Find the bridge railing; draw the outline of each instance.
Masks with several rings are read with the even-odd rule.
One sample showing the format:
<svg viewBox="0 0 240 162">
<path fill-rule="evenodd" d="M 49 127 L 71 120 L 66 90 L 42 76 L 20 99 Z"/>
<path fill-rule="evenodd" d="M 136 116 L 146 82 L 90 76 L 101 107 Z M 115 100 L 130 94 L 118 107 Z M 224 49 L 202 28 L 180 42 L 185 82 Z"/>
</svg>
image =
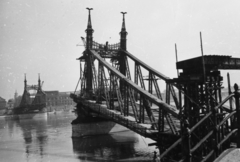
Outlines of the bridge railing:
<svg viewBox="0 0 240 162">
<path fill-rule="evenodd" d="M 92 45 L 91 49 L 94 50 L 99 50 L 112 51 L 116 51 L 120 49 L 120 43 L 110 44 L 105 43 L 107 44 L 101 44 L 94 41 L 92 41 Z"/>
</svg>

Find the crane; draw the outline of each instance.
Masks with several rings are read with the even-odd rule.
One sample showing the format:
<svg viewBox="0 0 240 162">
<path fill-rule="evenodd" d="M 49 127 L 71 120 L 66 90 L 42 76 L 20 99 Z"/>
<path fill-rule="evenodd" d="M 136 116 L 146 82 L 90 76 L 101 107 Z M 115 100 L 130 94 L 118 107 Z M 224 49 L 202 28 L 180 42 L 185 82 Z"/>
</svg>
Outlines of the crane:
<svg viewBox="0 0 240 162">
<path fill-rule="evenodd" d="M 83 44 L 84 45 L 78 44 L 75 46 L 84 46 L 86 50 L 86 43 L 84 37 L 81 37 Z"/>
</svg>

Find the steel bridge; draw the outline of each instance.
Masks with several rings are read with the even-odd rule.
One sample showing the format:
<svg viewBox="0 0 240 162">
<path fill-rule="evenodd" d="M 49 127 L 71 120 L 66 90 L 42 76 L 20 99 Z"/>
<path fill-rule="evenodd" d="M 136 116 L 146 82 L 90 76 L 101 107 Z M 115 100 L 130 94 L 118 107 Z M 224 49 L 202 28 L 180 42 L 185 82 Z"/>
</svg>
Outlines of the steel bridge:
<svg viewBox="0 0 240 162">
<path fill-rule="evenodd" d="M 42 89 L 43 82 L 41 83 L 40 75 L 39 73 L 38 80 L 38 84 L 36 85 L 28 85 L 27 82 L 26 75 L 25 73 L 24 86 L 24 90 L 21 101 L 18 107 L 14 108 L 14 114 L 29 113 L 35 111 L 42 111 L 46 106 L 46 95 Z M 35 91 L 35 93 L 31 93 L 31 91 Z"/>
<path fill-rule="evenodd" d="M 240 121 L 238 85 L 234 84 L 234 92 L 232 92 L 229 74 L 228 77 L 228 85 L 229 91 L 225 99 L 222 95 L 222 84 L 223 78 L 220 74 L 220 69 L 240 69 L 240 58 L 232 58 L 231 56 L 209 55 L 205 55 L 187 60 L 177 62 L 177 70 L 182 69 L 177 78 L 172 79 L 152 68 L 132 54 L 127 49 L 127 34 L 125 23 L 125 12 L 122 12 L 123 15 L 122 26 L 120 33 L 120 42 L 115 44 L 108 44 L 108 42 L 101 44 L 93 41 L 93 31 L 91 20 L 91 9 L 87 8 L 89 11 L 88 22 L 86 32 L 86 38 L 82 38 L 86 49 L 78 59 L 80 62 L 80 77 L 75 92 L 71 96 L 77 104 L 77 111 L 79 116 L 83 113 L 87 114 L 94 113 L 122 125 L 143 136 L 150 138 L 156 142 L 149 145 L 155 145 L 159 148 L 161 161 L 212 161 L 217 157 L 226 149 L 233 146 L 240 147 Z M 164 96 L 159 87 L 159 82 L 164 82 L 166 86 L 166 92 Z M 134 74 L 131 74 L 129 59 L 134 63 Z M 143 76 L 143 71 L 148 74 L 147 78 Z M 78 85 L 80 85 L 80 90 L 78 91 Z"/>
</svg>

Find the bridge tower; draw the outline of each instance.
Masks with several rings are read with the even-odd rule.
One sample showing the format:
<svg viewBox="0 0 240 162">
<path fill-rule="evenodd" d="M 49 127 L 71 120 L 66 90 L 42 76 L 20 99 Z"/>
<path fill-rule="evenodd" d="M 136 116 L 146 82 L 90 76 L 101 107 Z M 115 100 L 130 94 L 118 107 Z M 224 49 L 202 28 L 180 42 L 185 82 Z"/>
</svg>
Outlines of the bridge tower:
<svg viewBox="0 0 240 162">
<path fill-rule="evenodd" d="M 127 34 L 128 34 L 126 30 L 125 23 L 125 14 L 128 12 L 120 12 L 123 14 L 122 29 L 121 27 L 120 38 L 120 46 L 121 50 L 125 50 L 126 52 L 127 48 Z M 119 58 L 119 70 L 122 74 L 126 76 L 126 56 L 124 52 L 121 52 Z M 122 87 L 121 85 L 120 83 L 120 87 Z"/>
<path fill-rule="evenodd" d="M 121 32 L 120 33 L 120 49 L 118 62 L 119 64 L 119 71 L 125 76 L 126 76 L 127 68 L 126 66 L 127 58 L 126 54 L 122 51 L 126 51 L 127 49 L 127 34 L 128 34 L 126 30 L 125 21 L 125 14 L 127 14 L 127 12 L 121 12 L 123 16 Z M 120 91 L 124 99 L 128 98 L 127 87 L 121 79 L 119 83 L 120 85 Z M 126 111 L 124 113 L 126 116 L 128 113 L 128 102 L 125 102 L 124 106 Z"/>
<path fill-rule="evenodd" d="M 94 30 L 92 29 L 91 16 L 91 10 L 94 10 L 91 8 L 87 8 L 89 12 L 88 19 L 87 29 L 85 30 L 86 34 L 86 49 L 84 53 L 85 61 L 85 66 L 86 70 L 83 71 L 86 73 L 84 73 L 86 81 L 86 93 L 91 99 L 92 95 L 93 87 L 92 82 L 93 78 L 92 76 L 93 74 L 91 64 L 92 64 L 91 60 L 91 54 L 90 56 L 89 51 L 92 47 L 93 39 L 93 34 Z"/>
<path fill-rule="evenodd" d="M 31 100 L 30 99 L 30 95 L 28 91 L 27 81 L 26 76 L 26 74 L 24 74 L 24 90 L 21 101 L 20 105 L 25 106 L 29 104 L 30 104 Z"/>
<path fill-rule="evenodd" d="M 27 85 L 27 82 L 26 75 L 25 73 L 24 82 L 24 90 L 21 101 L 18 107 L 15 108 L 14 111 L 15 114 L 28 113 L 36 110 L 41 111 L 46 107 L 46 94 L 43 92 L 41 83 L 40 74 L 38 76 L 38 84 L 36 85 Z M 31 89 L 32 90 L 36 91 L 34 93 L 30 93 Z"/>
</svg>

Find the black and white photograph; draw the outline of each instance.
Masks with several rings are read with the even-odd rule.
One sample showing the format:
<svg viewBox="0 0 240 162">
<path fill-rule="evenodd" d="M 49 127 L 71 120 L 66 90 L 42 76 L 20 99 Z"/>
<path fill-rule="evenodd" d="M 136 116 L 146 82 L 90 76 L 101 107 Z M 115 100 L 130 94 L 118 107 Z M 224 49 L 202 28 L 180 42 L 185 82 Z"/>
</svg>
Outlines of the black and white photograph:
<svg viewBox="0 0 240 162">
<path fill-rule="evenodd" d="M 0 162 L 140 162 L 240 162 L 240 20 L 240 1 L 234 0 L 229 1 L 219 0 L 168 0 L 100 0 L 0 0 L 0 7 Z"/>
</svg>

